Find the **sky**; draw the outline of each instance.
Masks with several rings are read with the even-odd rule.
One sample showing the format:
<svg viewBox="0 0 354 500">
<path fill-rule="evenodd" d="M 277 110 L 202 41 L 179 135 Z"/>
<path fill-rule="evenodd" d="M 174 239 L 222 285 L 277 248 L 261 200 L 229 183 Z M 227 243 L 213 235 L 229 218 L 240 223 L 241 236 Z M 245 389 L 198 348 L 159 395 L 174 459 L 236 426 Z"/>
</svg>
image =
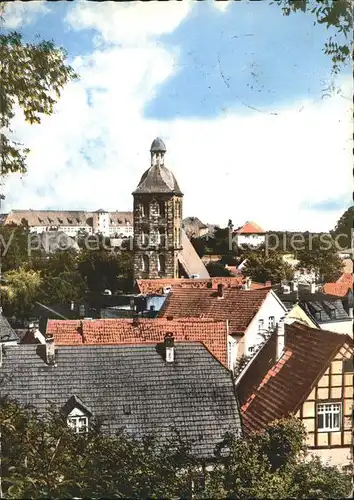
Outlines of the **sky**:
<svg viewBox="0 0 354 500">
<path fill-rule="evenodd" d="M 352 82 L 349 67 L 335 77 L 331 73 L 331 61 L 322 50 L 329 33 L 324 26 L 315 26 L 311 14 L 298 13 L 285 17 L 278 6 L 266 2 L 175 1 L 163 2 L 76 2 L 14 2 L 6 7 L 4 29 L 15 29 L 23 34 L 25 40 L 51 39 L 68 52 L 68 62 L 80 75 L 79 80 L 67 85 L 53 115 L 43 118 L 40 125 L 26 125 L 19 110 L 13 121 L 14 136 L 31 149 L 28 159 L 28 172 L 25 176 L 11 175 L 5 181 L 3 210 L 20 209 L 43 209 L 132 210 L 132 193 L 144 171 L 150 166 L 150 144 L 157 135 L 163 139 L 167 147 L 166 166 L 172 170 L 184 194 L 184 216 L 197 216 L 204 222 L 225 226 L 230 218 L 236 227 L 251 219 L 267 230 L 324 231 L 331 230 L 341 215 L 352 203 L 352 143 L 351 108 Z"/>
</svg>

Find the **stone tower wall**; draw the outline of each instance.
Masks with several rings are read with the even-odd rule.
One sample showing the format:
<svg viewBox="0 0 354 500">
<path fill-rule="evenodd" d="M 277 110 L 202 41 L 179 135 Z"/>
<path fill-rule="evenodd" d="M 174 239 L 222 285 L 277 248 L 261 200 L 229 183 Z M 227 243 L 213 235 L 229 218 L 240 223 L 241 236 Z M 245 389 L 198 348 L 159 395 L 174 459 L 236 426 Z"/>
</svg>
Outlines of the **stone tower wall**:
<svg viewBox="0 0 354 500">
<path fill-rule="evenodd" d="M 134 238 L 133 242 L 134 256 L 134 275 L 135 279 L 174 278 L 178 278 L 178 254 L 181 247 L 182 205 L 182 196 L 170 194 L 136 194 L 134 197 Z M 149 267 L 145 272 L 142 267 L 142 255 L 148 256 L 149 262 Z M 164 255 L 165 267 L 164 272 L 159 270 L 159 255 Z M 143 241 L 143 234 L 147 235 L 146 242 Z M 163 236 L 159 239 L 159 232 Z"/>
</svg>

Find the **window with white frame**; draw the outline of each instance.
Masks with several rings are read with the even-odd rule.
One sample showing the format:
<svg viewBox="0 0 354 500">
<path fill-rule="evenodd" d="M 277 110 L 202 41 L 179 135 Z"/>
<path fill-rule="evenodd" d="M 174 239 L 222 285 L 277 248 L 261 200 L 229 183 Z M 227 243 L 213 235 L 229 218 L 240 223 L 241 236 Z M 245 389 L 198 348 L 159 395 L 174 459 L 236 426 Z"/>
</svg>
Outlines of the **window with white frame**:
<svg viewBox="0 0 354 500">
<path fill-rule="evenodd" d="M 77 433 L 86 433 L 88 430 L 88 422 L 89 424 L 88 418 L 83 411 L 78 408 L 74 408 L 70 413 L 67 418 L 67 424 Z"/>
<path fill-rule="evenodd" d="M 271 330 L 275 327 L 275 318 L 274 316 L 270 316 L 268 319 L 268 329 Z"/>
<path fill-rule="evenodd" d="M 322 403 L 317 405 L 317 415 L 318 431 L 337 431 L 341 429 L 341 403 Z"/>
<path fill-rule="evenodd" d="M 263 319 L 259 319 L 258 322 L 258 331 L 260 332 L 264 330 L 264 321 Z"/>
</svg>

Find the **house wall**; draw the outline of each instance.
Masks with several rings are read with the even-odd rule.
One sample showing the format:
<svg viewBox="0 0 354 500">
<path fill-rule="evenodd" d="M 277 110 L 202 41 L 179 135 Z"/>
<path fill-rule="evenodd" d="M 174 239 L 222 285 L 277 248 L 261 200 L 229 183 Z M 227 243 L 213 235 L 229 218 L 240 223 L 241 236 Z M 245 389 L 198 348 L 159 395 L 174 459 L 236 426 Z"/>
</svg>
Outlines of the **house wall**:
<svg viewBox="0 0 354 500">
<path fill-rule="evenodd" d="M 353 407 L 353 368 L 352 363 L 348 363 L 346 369 L 344 365 L 344 360 L 349 359 L 353 352 L 353 348 L 345 344 L 340 350 L 306 400 L 301 406 L 297 415 L 303 421 L 308 433 L 307 442 L 311 452 L 313 452 L 326 462 L 330 457 L 333 464 L 343 466 L 349 463 L 348 457 L 350 453 L 352 441 L 352 427 L 353 421 L 352 417 Z M 340 430 L 328 431 L 318 430 L 318 418 L 317 409 L 319 403 L 338 403 L 341 405 L 340 425 Z M 350 371 L 346 371 L 349 367 Z"/>
<path fill-rule="evenodd" d="M 268 330 L 268 323 L 269 317 L 274 316 L 276 325 L 282 317 L 284 317 L 286 310 L 285 306 L 278 300 L 271 291 L 267 296 L 262 305 L 255 315 L 248 327 L 244 335 L 240 340 L 237 350 L 237 358 L 240 358 L 243 354 L 248 355 L 252 353 L 258 345 L 264 341 L 264 337 L 260 333 L 266 334 Z M 264 326 L 263 330 L 259 331 L 259 322 L 262 318 L 264 322 Z"/>
<path fill-rule="evenodd" d="M 353 338 L 353 320 L 349 319 L 344 321 L 326 322 L 320 323 L 322 322 L 318 322 L 319 325 L 322 329 L 337 333 L 343 334 L 347 334 Z"/>
<path fill-rule="evenodd" d="M 297 304 L 296 303 L 290 311 L 289 311 L 285 321 L 286 324 L 290 324 L 296 321 L 297 321 L 308 326 L 312 328 L 318 328 L 316 324 L 315 324 L 301 307 Z"/>
<path fill-rule="evenodd" d="M 246 245 L 255 246 L 253 247 L 259 246 L 265 243 L 265 235 L 251 234 L 241 234 L 237 235 L 237 246 Z"/>
</svg>

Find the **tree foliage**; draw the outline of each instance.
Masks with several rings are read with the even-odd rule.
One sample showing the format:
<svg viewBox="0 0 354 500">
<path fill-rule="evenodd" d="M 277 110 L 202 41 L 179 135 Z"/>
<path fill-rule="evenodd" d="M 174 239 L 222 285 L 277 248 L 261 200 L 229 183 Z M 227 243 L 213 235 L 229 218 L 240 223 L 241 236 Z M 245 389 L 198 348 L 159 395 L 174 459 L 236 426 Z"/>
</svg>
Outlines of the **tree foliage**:
<svg viewBox="0 0 354 500">
<path fill-rule="evenodd" d="M 345 64 L 350 61 L 352 50 L 353 9 L 351 0 L 275 0 L 275 3 L 281 6 L 283 12 L 286 16 L 300 11 L 312 14 L 314 18 L 314 24 L 325 25 L 330 32 L 328 39 L 323 48 L 325 54 L 332 58 L 332 72 L 337 74 Z"/>
<path fill-rule="evenodd" d="M 7 34 L 0 33 L 0 79 L 1 83 L 0 90 L 0 143 L 1 167 L 0 174 L 5 175 L 11 172 L 26 173 L 26 160 L 29 150 L 13 139 L 13 131 L 11 127 L 11 123 L 18 105 L 21 109 L 27 122 L 31 124 L 40 123 L 42 115 L 51 115 L 65 85 L 78 77 L 74 71 L 66 62 L 67 53 L 61 48 L 57 48 L 51 41 L 40 41 L 36 43 L 25 43 L 20 33 L 14 31 Z"/>
<path fill-rule="evenodd" d="M 331 233 L 332 237 L 338 241 L 338 245 L 342 248 L 350 249 L 352 246 L 353 221 L 354 215 L 354 206 L 351 206 L 345 211 L 338 221 L 335 227 Z"/>
<path fill-rule="evenodd" d="M 42 280 L 40 273 L 33 270 L 29 270 L 23 267 L 19 267 L 21 268 L 8 271 L 4 274 L 4 284 L 0 286 L 0 291 L 5 306 L 9 306 L 8 312 L 23 320 L 29 318 L 32 309 L 35 302 L 39 297 Z"/>
<path fill-rule="evenodd" d="M 275 422 L 268 427 L 264 433 L 253 434 L 241 440 L 228 433 L 215 449 L 214 468 L 204 472 L 205 488 L 198 488 L 197 483 L 201 473 L 200 462 L 191 455 L 190 443 L 183 442 L 175 432 L 171 431 L 170 439 L 162 441 L 158 436 L 148 436 L 139 440 L 125 433 L 124 428 L 114 436 L 107 435 L 103 430 L 104 422 L 93 422 L 87 434 L 75 434 L 66 424 L 65 416 L 51 408 L 47 415 L 41 415 L 31 407 L 24 408 L 7 398 L 0 400 L 0 422 L 2 450 L 2 488 L 6 498 L 188 498 L 215 498 L 342 498 L 349 494 L 351 483 L 350 476 L 333 467 L 325 466 L 316 459 L 302 460 L 306 450 L 304 446 L 305 432 L 303 424 L 297 419 L 291 418 Z"/>
<path fill-rule="evenodd" d="M 300 269 L 306 269 L 307 271 L 314 272 L 318 281 L 327 282 L 335 282 L 341 275 L 343 271 L 343 261 L 339 256 L 335 240 L 328 234 L 323 234 L 318 236 L 314 235 L 309 235 L 301 249 L 296 252 L 296 257 L 299 262 L 296 266 Z"/>
<path fill-rule="evenodd" d="M 246 263 L 243 269 L 243 274 L 249 277 L 256 282 L 264 283 L 269 280 L 273 284 L 281 283 L 283 280 L 288 281 L 292 281 L 294 274 L 294 270 L 288 263 L 284 261 L 281 254 L 275 251 L 268 250 L 268 252 L 261 248 L 257 251 L 251 251 L 246 256 Z"/>
</svg>

